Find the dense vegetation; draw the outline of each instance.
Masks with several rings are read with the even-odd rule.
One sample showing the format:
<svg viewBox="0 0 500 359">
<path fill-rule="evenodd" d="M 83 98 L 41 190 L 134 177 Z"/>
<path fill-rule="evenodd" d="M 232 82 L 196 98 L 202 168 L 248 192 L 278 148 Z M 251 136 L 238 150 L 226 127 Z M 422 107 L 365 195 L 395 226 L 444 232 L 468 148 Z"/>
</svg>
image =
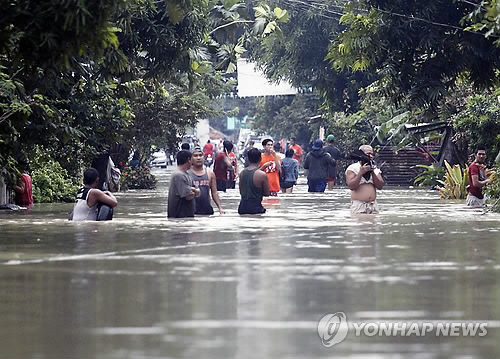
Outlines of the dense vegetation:
<svg viewBox="0 0 500 359">
<path fill-rule="evenodd" d="M 452 152 L 445 153 L 440 159 L 440 164 L 427 168 L 419 183 L 434 184 L 443 177 L 444 169 L 440 166 L 447 160 L 465 169 L 474 148 L 484 146 L 487 150 L 489 167 L 500 150 L 500 104 L 498 94 L 500 62 L 499 1 L 481 2 L 440 0 L 411 1 L 383 0 L 329 0 L 321 1 L 275 0 L 268 3 L 288 9 L 292 21 L 282 25 L 283 38 L 274 34 L 250 47 L 250 56 L 258 62 L 271 79 L 287 79 L 300 89 L 317 95 L 319 99 L 315 109 L 328 133 L 335 134 L 337 142 L 347 152 L 362 142 L 400 146 L 412 144 L 422 148 L 443 143 L 445 132 L 441 130 L 416 135 L 407 131 L 406 124 L 447 123 L 452 134 Z M 257 115 L 258 123 L 277 115 L 282 109 L 264 107 Z M 276 121 L 274 132 L 278 135 L 292 126 L 286 121 Z M 306 143 L 318 135 L 312 124 L 308 124 L 313 133 Z"/>
<path fill-rule="evenodd" d="M 316 137 L 320 124 L 336 136 L 337 143 L 348 152 L 361 142 L 423 145 L 442 142 L 442 132 L 414 136 L 405 131 L 405 124 L 447 122 L 453 130 L 453 141 L 459 164 L 465 166 L 468 153 L 478 145 L 486 145 L 491 163 L 499 150 L 500 126 L 498 92 L 500 61 L 500 16 L 497 1 L 427 0 L 406 2 L 395 0 L 269 0 L 264 3 L 253 0 L 109 0 L 16 0 L 3 2 L 0 23 L 0 168 L 7 168 L 13 179 L 26 163 L 33 165 L 36 149 L 49 153 L 67 174 L 66 178 L 75 178 L 97 153 L 110 151 L 126 162 L 130 150 L 139 150 L 145 160 L 153 147 L 173 148 L 186 128 L 202 117 L 222 118 L 221 94 L 234 96 L 235 61 L 242 56 L 255 60 L 271 80 L 288 80 L 299 89 L 300 95 L 258 99 L 244 104 L 244 112 L 253 118 L 253 127 L 279 137 L 297 136 L 303 144 Z"/>
<path fill-rule="evenodd" d="M 259 7 L 256 18 L 249 17 L 247 6 L 234 0 L 169 0 L 161 1 L 133 0 L 32 0 L 2 2 L 0 21 L 0 168 L 7 168 L 11 185 L 20 171 L 29 169 L 36 157 L 35 148 L 48 153 L 61 167 L 60 176 L 78 177 L 82 167 L 87 166 L 98 153 L 110 152 L 120 160 L 127 159 L 130 149 L 138 150 L 146 160 L 153 145 L 160 148 L 174 148 L 187 127 L 194 125 L 197 119 L 219 112 L 213 105 L 213 98 L 234 90 L 234 81 L 229 74 L 235 70 L 235 62 L 244 50 L 241 44 L 245 38 L 280 29 L 275 25 L 281 20 L 286 21 L 286 13 Z"/>
</svg>

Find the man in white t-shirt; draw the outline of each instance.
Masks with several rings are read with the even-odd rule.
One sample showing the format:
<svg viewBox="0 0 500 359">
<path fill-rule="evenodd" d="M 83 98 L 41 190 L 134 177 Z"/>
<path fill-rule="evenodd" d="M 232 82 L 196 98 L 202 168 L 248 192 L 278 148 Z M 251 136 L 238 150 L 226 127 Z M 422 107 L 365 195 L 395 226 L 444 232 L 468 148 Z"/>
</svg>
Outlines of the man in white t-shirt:
<svg viewBox="0 0 500 359">
<path fill-rule="evenodd" d="M 384 183 L 380 169 L 376 167 L 375 163 L 373 161 L 374 157 L 373 148 L 368 145 L 363 145 L 358 149 L 361 151 L 367 156 L 367 159 L 362 159 L 359 161 L 350 165 L 346 171 L 346 179 L 349 189 L 351 189 L 351 214 L 365 213 L 370 214 L 379 212 L 379 208 L 376 199 L 376 190 L 382 190 Z"/>
<path fill-rule="evenodd" d="M 116 207 L 118 203 L 116 198 L 110 191 L 102 191 L 97 188 L 99 181 L 99 172 L 94 168 L 89 168 L 85 170 L 83 180 L 84 186 L 78 190 L 73 212 L 70 216 L 70 220 L 77 221 L 83 221 L 108 220 L 112 219 L 112 213 L 111 208 Z M 101 206 L 105 205 L 106 207 L 99 209 L 99 205 Z"/>
</svg>

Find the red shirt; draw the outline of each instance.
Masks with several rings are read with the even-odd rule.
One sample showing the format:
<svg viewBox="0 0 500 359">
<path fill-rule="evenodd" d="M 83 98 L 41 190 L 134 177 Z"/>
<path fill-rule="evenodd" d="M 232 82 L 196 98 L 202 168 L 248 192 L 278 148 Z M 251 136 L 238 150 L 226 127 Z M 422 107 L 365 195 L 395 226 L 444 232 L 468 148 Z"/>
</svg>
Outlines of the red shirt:
<svg viewBox="0 0 500 359">
<path fill-rule="evenodd" d="M 228 157 L 233 167 L 234 171 L 235 172 L 229 171 L 227 171 L 227 176 L 228 180 L 235 181 L 235 180 L 237 173 L 237 156 L 231 151 L 228 155 Z"/>
<path fill-rule="evenodd" d="M 228 155 L 230 161 L 233 166 L 236 166 L 237 162 L 237 158 L 235 154 L 231 151 Z"/>
<path fill-rule="evenodd" d="M 204 154 L 205 156 L 209 154 L 212 155 L 213 155 L 213 151 L 214 147 L 213 144 L 209 143 L 207 143 L 204 147 Z"/>
<path fill-rule="evenodd" d="M 486 179 L 486 176 L 485 169 L 484 165 L 479 165 L 475 162 L 473 162 L 469 167 L 469 188 L 468 190 L 470 194 L 480 199 L 484 197 L 482 193 L 482 189 L 478 187 L 473 186 L 472 176 L 477 175 L 479 180 L 482 181 Z"/>
<path fill-rule="evenodd" d="M 215 159 L 214 170 L 215 175 L 217 180 L 227 180 L 227 166 L 224 159 L 227 156 L 225 152 L 219 152 Z"/>
</svg>

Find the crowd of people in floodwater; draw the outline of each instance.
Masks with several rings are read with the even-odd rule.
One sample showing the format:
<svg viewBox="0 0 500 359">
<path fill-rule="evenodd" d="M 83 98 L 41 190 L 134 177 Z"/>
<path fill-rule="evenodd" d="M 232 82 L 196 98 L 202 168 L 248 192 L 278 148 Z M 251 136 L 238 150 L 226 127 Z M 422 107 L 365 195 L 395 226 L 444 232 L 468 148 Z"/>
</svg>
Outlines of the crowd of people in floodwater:
<svg viewBox="0 0 500 359">
<path fill-rule="evenodd" d="M 218 193 L 234 186 L 238 171 L 236 157 L 232 152 L 233 144 L 229 141 L 223 141 L 223 150 L 216 155 L 213 171 L 204 165 L 203 159 L 214 154 L 209 142 L 203 149 L 198 146 L 189 151 L 184 149 L 177 154 L 177 168 L 172 175 L 169 189 L 168 208 L 168 217 L 180 218 L 198 215 L 210 215 L 214 213 L 211 203 L 211 197 L 216 204 L 220 213 L 224 213 Z M 269 138 L 262 141 L 263 151 L 256 149 L 251 141 L 243 154 L 245 167 L 239 174 L 239 190 L 241 197 L 238 209 L 238 214 L 264 214 L 266 210 L 262 205 L 263 196 L 275 196 L 280 192 L 291 193 L 297 181 L 303 154 L 302 148 L 295 142 L 295 138 L 290 138 L 290 144 L 285 154 L 281 153 L 281 145 Z M 345 171 L 347 185 L 351 192 L 351 214 L 371 214 L 378 213 L 380 209 L 376 199 L 377 191 L 385 187 L 381 169 L 376 165 L 373 148 L 369 145 L 362 145 L 350 157 L 355 160 Z M 321 138 L 313 142 L 311 151 L 304 157 L 303 166 L 307 171 L 308 192 L 324 192 L 326 188 L 332 189 L 335 183 L 337 162 L 344 156 L 334 143 L 334 135 L 327 136 L 328 146 L 324 147 Z M 486 153 L 482 147 L 475 150 L 475 158 L 469 167 L 469 185 L 466 205 L 474 207 L 484 207 L 483 187 L 492 182 L 487 176 L 485 163 Z"/>
<path fill-rule="evenodd" d="M 252 140 L 243 153 L 244 167 L 243 171 L 238 171 L 238 161 L 233 151 L 233 144 L 229 141 L 223 141 L 222 150 L 217 152 L 209 140 L 203 149 L 199 146 L 190 149 L 189 144 L 183 144 L 182 149 L 176 154 L 177 166 L 171 175 L 168 196 L 168 218 L 180 218 L 214 214 L 212 200 L 216 205 L 220 214 L 225 214 L 218 192 L 235 187 L 237 181 L 241 198 L 238 208 L 238 214 L 259 214 L 267 212 L 262 205 L 263 197 L 277 196 L 279 192 L 292 193 L 298 178 L 301 164 L 307 172 L 308 192 L 324 192 L 326 188 L 332 189 L 337 175 L 337 161 L 343 158 L 342 152 L 335 146 L 333 135 L 328 135 L 326 147 L 321 139 L 314 140 L 312 149 L 304 158 L 302 149 L 292 136 L 286 152 L 282 153 L 281 145 L 269 138 L 262 141 L 262 151 L 254 147 Z M 369 214 L 378 213 L 377 192 L 385 186 L 381 170 L 374 161 L 374 151 L 370 145 L 362 145 L 349 158 L 356 160 L 345 171 L 347 185 L 351 192 L 351 214 L 365 213 Z M 112 219 L 113 209 L 118 203 L 116 197 L 109 191 L 99 190 L 100 179 L 98 169 L 88 168 L 84 173 L 82 186 L 78 192 L 73 211 L 69 218 L 75 221 Z M 474 207 L 484 207 L 483 188 L 492 182 L 485 169 L 486 151 L 479 147 L 474 153 L 475 158 L 469 167 L 469 185 L 466 205 Z M 16 195 L 16 204 L 30 207 L 33 203 L 31 179 L 28 174 L 22 174 L 15 189 Z M 206 158 L 215 158 L 212 169 Z"/>
<path fill-rule="evenodd" d="M 262 214 L 267 210 L 261 205 L 264 196 L 277 196 L 279 192 L 291 194 L 298 178 L 301 162 L 307 173 L 308 192 L 324 192 L 327 187 L 331 189 L 335 183 L 337 162 L 342 158 L 342 152 L 335 146 L 333 134 L 327 137 L 328 146 L 324 147 L 323 141 L 319 139 L 313 142 L 311 151 L 303 158 L 302 148 L 291 137 L 288 149 L 282 154 L 281 144 L 269 138 L 262 140 L 263 151 L 253 147 L 252 141 L 243 153 L 244 169 L 238 173 L 237 161 L 231 155 L 234 145 L 229 141 L 223 141 L 223 150 L 216 155 L 213 171 L 204 164 L 204 158 L 214 155 L 212 146 L 208 142 L 203 149 L 197 146 L 190 151 L 186 148 L 177 153 L 177 167 L 171 176 L 168 200 L 168 217 L 175 218 L 192 217 L 196 215 L 209 215 L 214 213 L 211 203 L 212 198 L 220 212 L 224 214 L 218 192 L 234 187 L 235 179 L 239 177 L 239 190 L 241 198 L 238 208 L 238 214 Z M 372 147 L 364 144 L 358 151 L 358 162 L 349 166 L 346 172 L 347 183 L 351 191 L 352 213 L 377 213 L 379 209 L 376 200 L 376 190 L 383 188 L 384 183 L 380 169 L 376 166 Z"/>
</svg>

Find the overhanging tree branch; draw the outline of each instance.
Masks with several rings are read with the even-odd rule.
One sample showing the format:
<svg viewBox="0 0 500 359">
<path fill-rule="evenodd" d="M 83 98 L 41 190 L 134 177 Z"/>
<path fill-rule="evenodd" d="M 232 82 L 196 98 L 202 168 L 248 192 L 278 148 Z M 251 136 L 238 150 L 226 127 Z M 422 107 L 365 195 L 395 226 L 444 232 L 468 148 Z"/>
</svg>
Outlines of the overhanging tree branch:
<svg viewBox="0 0 500 359">
<path fill-rule="evenodd" d="M 212 34 L 217 31 L 223 28 L 230 26 L 234 24 L 243 23 L 254 23 L 254 21 L 252 20 L 235 20 L 235 21 L 219 26 L 212 30 L 209 34 Z"/>
</svg>

